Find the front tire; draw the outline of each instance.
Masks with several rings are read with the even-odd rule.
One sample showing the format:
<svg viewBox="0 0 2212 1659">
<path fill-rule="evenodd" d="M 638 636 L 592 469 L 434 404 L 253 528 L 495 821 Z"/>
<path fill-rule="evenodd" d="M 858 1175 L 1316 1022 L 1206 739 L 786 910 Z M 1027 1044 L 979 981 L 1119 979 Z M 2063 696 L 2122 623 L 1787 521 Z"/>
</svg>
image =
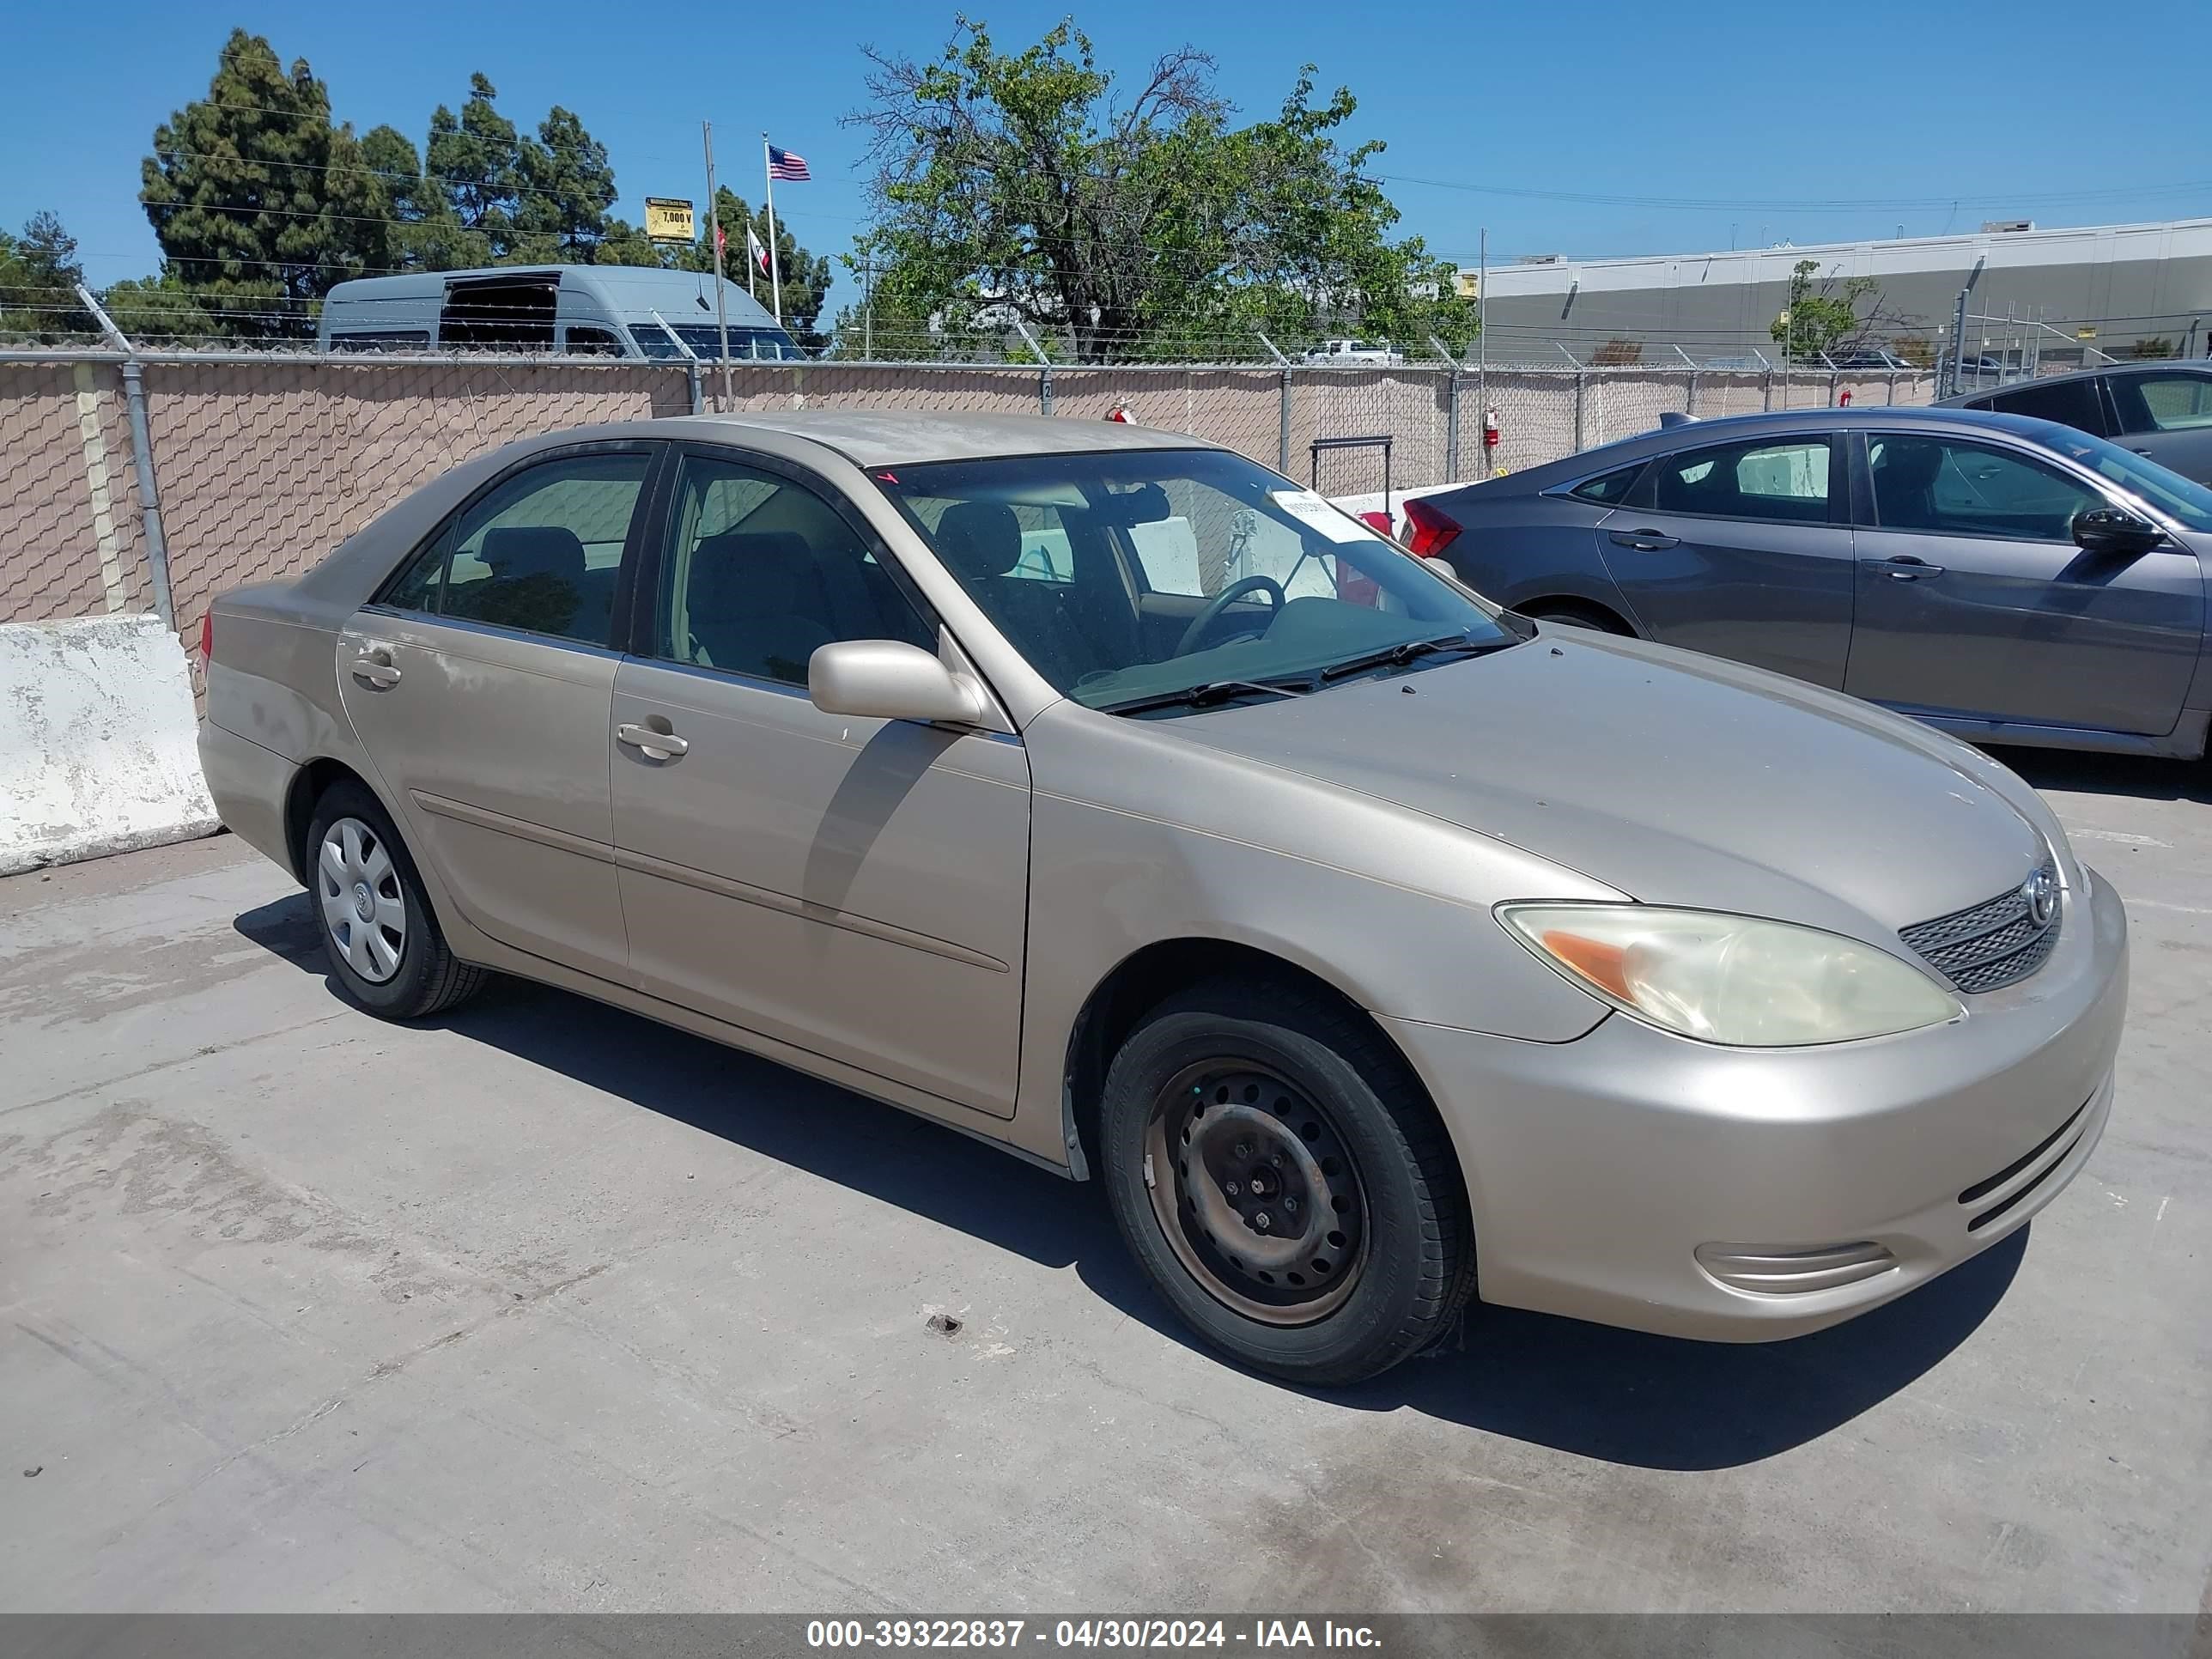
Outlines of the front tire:
<svg viewBox="0 0 2212 1659">
<path fill-rule="evenodd" d="M 318 801 L 307 842 L 310 896 L 332 975 L 349 999 L 372 1013 L 393 1021 L 418 1018 L 451 1008 L 480 989 L 487 972 L 454 958 L 436 922 L 415 863 L 381 804 L 357 782 L 334 783 Z"/>
<path fill-rule="evenodd" d="M 1401 1059 L 1352 1011 L 1303 988 L 1215 981 L 1170 998 L 1140 1023 L 1113 1058 L 1101 1103 L 1101 1152 L 1110 1204 L 1125 1241 L 1153 1284 L 1199 1336 L 1239 1362 L 1297 1383 L 1340 1386 L 1372 1376 L 1418 1352 L 1449 1329 L 1474 1289 L 1474 1247 L 1451 1145 Z"/>
</svg>

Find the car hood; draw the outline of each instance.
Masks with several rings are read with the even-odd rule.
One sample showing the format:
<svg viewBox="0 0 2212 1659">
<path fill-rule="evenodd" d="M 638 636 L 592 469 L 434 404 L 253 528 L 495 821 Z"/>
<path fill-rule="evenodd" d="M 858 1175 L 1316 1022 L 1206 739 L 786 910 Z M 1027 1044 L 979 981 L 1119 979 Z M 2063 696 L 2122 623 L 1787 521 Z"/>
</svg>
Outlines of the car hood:
<svg viewBox="0 0 2212 1659">
<path fill-rule="evenodd" d="M 1984 775 L 1995 768 L 1945 735 L 1854 700 L 1749 667 L 1632 640 L 1549 629 L 1531 641 L 1491 654 L 1336 686 L 1311 696 L 1182 717 L 1172 727 L 1187 739 L 1396 805 L 1514 846 L 1647 902 L 1738 911 L 1858 933 L 1897 928 L 1979 902 L 2021 882 L 2050 854 L 2041 835 Z"/>
</svg>

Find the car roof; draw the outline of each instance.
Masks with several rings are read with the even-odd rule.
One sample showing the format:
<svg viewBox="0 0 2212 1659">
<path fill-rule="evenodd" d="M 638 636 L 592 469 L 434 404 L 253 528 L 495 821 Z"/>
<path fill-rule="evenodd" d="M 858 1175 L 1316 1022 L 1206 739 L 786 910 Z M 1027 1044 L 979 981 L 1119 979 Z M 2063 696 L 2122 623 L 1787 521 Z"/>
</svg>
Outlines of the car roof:
<svg viewBox="0 0 2212 1659">
<path fill-rule="evenodd" d="M 672 428 L 736 428 L 746 432 L 772 432 L 818 444 L 862 466 L 1026 455 L 1121 450 L 1220 447 L 1196 436 L 1114 422 L 964 411 L 810 410 L 748 412 L 679 417 L 665 424 Z"/>
<path fill-rule="evenodd" d="M 1595 475 L 1659 454 L 1759 436 L 1872 428 L 1895 430 L 1918 428 L 2000 434 L 2048 445 L 2061 433 L 2078 439 L 2081 434 L 2044 420 L 1987 410 L 1945 406 L 1869 404 L 1768 412 L 1682 422 L 1577 453 L 1559 460 L 1472 486 L 1490 494 L 1534 494 L 1568 480 Z"/>
<path fill-rule="evenodd" d="M 2059 385 L 2103 376 L 2129 377 L 2159 373 L 2185 372 L 2212 376 L 2212 361 L 2190 358 L 2153 358 L 2094 366 L 2063 374 L 2011 381 L 1997 386 L 1971 390 L 1939 401 L 1936 407 L 1964 407 L 1972 401 L 2031 386 Z"/>
</svg>

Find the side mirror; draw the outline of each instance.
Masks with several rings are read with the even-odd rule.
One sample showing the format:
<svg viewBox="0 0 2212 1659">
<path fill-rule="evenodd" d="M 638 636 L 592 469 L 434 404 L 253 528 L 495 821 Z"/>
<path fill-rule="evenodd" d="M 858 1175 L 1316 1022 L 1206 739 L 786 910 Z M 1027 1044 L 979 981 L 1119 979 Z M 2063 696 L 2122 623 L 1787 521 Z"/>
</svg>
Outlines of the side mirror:
<svg viewBox="0 0 2212 1659">
<path fill-rule="evenodd" d="M 809 660 L 809 698 L 822 712 L 865 718 L 972 725 L 988 724 L 994 719 L 988 696 L 973 678 L 955 673 L 930 653 L 906 642 L 880 640 L 838 641 L 818 647 Z"/>
<path fill-rule="evenodd" d="M 2122 507 L 2108 506 L 2084 508 L 2074 517 L 2071 526 L 2073 539 L 2084 551 L 2099 555 L 2133 556 L 2151 550 L 2166 541 L 2165 533 L 2155 526 Z"/>
</svg>

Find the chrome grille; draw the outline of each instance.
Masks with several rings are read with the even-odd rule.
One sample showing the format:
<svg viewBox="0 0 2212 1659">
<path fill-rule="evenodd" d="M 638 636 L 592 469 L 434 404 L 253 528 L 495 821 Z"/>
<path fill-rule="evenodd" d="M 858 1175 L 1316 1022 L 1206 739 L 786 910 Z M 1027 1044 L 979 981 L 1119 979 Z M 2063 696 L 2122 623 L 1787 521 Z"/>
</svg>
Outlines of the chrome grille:
<svg viewBox="0 0 2212 1659">
<path fill-rule="evenodd" d="M 2024 884 L 1976 905 L 1900 929 L 1899 938 L 1962 993 L 1982 994 L 2022 980 L 2040 969 L 2056 946 L 2063 918 L 2063 906 L 2039 925 L 2034 919 Z M 2056 884 L 2056 867 L 2047 861 L 2037 873 Z"/>
</svg>

